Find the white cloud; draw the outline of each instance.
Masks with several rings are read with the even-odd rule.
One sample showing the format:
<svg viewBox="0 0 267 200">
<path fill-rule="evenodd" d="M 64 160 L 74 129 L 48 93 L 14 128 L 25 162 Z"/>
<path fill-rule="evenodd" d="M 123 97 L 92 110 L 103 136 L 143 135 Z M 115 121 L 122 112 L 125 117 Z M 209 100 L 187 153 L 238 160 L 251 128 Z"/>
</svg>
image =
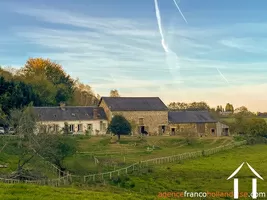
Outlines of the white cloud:
<svg viewBox="0 0 267 200">
<path fill-rule="evenodd" d="M 107 95 L 110 89 L 116 88 L 123 91 L 122 96 L 160 96 L 166 101 L 189 101 L 206 100 L 215 105 L 226 102 L 240 103 L 252 107 L 251 103 L 254 98 L 248 95 L 259 96 L 261 89 L 266 89 L 266 85 L 259 85 L 265 80 L 265 75 L 260 72 L 251 70 L 262 69 L 266 62 L 250 63 L 245 64 L 236 62 L 229 62 L 223 58 L 229 47 L 255 52 L 259 49 L 253 46 L 255 40 L 241 40 L 237 38 L 227 36 L 236 26 L 209 28 L 209 29 L 185 27 L 176 30 L 174 26 L 170 31 L 165 31 L 167 40 L 173 51 L 178 51 L 180 78 L 181 83 L 174 83 L 170 71 L 170 67 L 166 65 L 165 55 L 161 46 L 161 39 L 156 26 L 156 20 L 138 20 L 123 18 L 103 18 L 54 9 L 21 7 L 15 11 L 20 14 L 29 16 L 42 22 L 45 26 L 15 27 L 13 31 L 19 39 L 32 45 L 38 46 L 40 50 L 31 53 L 31 56 L 49 57 L 63 65 L 65 70 L 74 77 L 79 77 L 81 81 L 89 84 L 100 94 Z M 216 68 L 220 70 L 228 80 L 230 84 L 225 83 Z M 236 91 L 240 92 L 240 99 L 236 98 Z M 245 93 L 250 87 L 251 93 Z M 246 27 L 240 24 L 236 27 Z M 64 29 L 59 27 L 64 24 Z"/>
<path fill-rule="evenodd" d="M 231 37 L 233 38 L 224 39 L 219 41 L 219 43 L 228 47 L 237 49 L 245 52 L 262 54 L 266 54 L 267 52 L 266 48 L 261 45 L 267 45 L 267 41 L 264 37 L 264 39 L 258 38 L 257 39 L 253 38 L 235 38 Z"/>
</svg>

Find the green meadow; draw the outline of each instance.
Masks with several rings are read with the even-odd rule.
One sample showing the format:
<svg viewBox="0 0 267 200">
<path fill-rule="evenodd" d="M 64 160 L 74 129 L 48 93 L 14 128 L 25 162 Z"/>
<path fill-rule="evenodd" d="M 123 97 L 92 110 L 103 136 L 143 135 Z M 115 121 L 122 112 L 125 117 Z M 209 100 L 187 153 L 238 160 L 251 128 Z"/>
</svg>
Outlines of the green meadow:
<svg viewBox="0 0 267 200">
<path fill-rule="evenodd" d="M 265 162 L 267 155 L 267 146 L 262 143 L 257 145 L 247 145 L 215 154 L 211 156 L 203 157 L 191 160 L 187 160 L 179 162 L 153 166 L 127 176 L 115 178 L 104 184 L 87 185 L 79 184 L 74 184 L 70 186 L 59 188 L 21 184 L 0 184 L 0 199 L 67 199 L 118 199 L 163 199 L 157 196 L 165 192 L 222 192 L 229 193 L 233 191 L 233 180 L 226 180 L 242 162 L 247 162 L 265 179 L 267 175 L 267 162 Z M 222 138 L 218 140 L 212 139 L 195 140 L 191 145 L 186 144 L 176 148 L 178 152 L 207 148 L 216 145 L 223 145 L 232 141 L 228 139 Z M 169 144 L 174 143 L 170 138 L 160 140 L 152 138 L 146 141 L 146 145 L 155 143 L 164 150 L 154 150 L 148 157 L 156 157 L 169 154 L 176 149 Z M 251 180 L 254 175 L 245 164 L 237 176 L 239 179 L 239 191 L 250 193 L 252 186 Z M 85 145 L 85 139 L 80 139 L 84 142 L 79 142 L 81 150 L 96 151 L 97 147 L 102 139 L 92 139 L 98 141 L 94 147 Z M 258 192 L 267 192 L 267 184 L 265 180 L 263 181 L 258 179 Z M 129 153 L 129 157 L 133 157 L 132 161 L 140 159 L 141 149 L 142 144 L 138 149 L 137 146 L 133 146 L 134 150 L 140 149 L 139 153 Z M 118 147 L 107 145 L 106 150 L 112 152 Z M 219 198 L 213 197 L 209 199 L 234 199 L 229 197 Z M 129 139 L 124 138 L 125 143 L 130 144 Z M 68 158 L 69 165 L 74 158 Z M 199 198 L 182 198 L 185 199 L 201 199 Z M 178 199 L 169 197 L 165 199 Z M 266 197 L 260 199 L 267 199 Z M 123 157 L 122 155 L 117 157 Z"/>
</svg>

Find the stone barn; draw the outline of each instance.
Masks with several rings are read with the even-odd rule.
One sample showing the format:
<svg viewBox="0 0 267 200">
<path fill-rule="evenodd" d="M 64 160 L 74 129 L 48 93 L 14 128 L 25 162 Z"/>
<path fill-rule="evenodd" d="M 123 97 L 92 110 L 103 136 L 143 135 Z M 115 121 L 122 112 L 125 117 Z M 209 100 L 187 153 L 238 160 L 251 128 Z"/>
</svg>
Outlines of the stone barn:
<svg viewBox="0 0 267 200">
<path fill-rule="evenodd" d="M 150 135 L 160 135 L 168 133 L 168 109 L 164 103 L 163 103 L 159 97 L 102 97 L 99 103 L 99 107 L 103 108 L 106 114 L 108 121 L 110 122 L 113 116 L 117 115 L 121 115 L 125 117 L 132 125 L 133 129 L 132 134 L 142 134 L 147 133 Z"/>
<path fill-rule="evenodd" d="M 206 136 L 218 136 L 217 121 L 214 119 L 212 117 L 208 111 L 169 111 L 168 115 L 169 125 L 170 135 L 177 135 L 181 134 L 185 132 L 192 132 L 196 133 L 199 137 Z"/>
</svg>

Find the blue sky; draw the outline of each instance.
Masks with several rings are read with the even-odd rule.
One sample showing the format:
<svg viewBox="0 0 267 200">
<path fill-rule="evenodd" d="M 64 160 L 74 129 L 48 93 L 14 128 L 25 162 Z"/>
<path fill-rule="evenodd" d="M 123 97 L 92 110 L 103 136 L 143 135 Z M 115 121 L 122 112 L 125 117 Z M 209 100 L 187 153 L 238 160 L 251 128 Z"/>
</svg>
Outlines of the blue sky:
<svg viewBox="0 0 267 200">
<path fill-rule="evenodd" d="M 267 111 L 265 104 L 267 97 L 265 93 L 267 86 L 267 53 L 266 44 L 267 24 L 266 1 L 232 0 L 217 1 L 211 0 L 177 0 L 179 6 L 188 22 L 186 23 L 175 6 L 173 0 L 158 0 L 162 23 L 162 28 L 167 45 L 172 53 L 166 53 L 161 44 L 161 39 L 156 17 L 154 0 L 137 0 L 133 1 L 125 0 L 81 0 L 77 1 L 69 0 L 59 0 L 55 1 L 47 0 L 8 0 L 0 2 L 0 24 L 1 28 L 0 37 L 0 66 L 22 67 L 29 57 L 40 57 L 49 58 L 61 64 L 67 73 L 89 85 L 100 95 L 108 95 L 111 89 L 118 89 L 122 96 L 160 96 L 167 104 L 171 101 L 205 101 L 213 106 L 229 102 L 237 106 L 245 105 L 254 111 Z"/>
</svg>

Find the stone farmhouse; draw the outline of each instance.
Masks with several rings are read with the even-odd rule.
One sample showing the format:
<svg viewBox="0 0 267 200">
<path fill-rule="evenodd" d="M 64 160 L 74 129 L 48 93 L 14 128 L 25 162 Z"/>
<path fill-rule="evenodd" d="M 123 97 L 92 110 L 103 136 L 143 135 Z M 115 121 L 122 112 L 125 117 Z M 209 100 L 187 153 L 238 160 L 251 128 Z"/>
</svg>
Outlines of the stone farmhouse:
<svg viewBox="0 0 267 200">
<path fill-rule="evenodd" d="M 43 131 L 54 133 L 62 133 L 66 123 L 67 123 L 69 132 L 75 134 L 84 134 L 87 132 L 92 135 L 102 135 L 106 134 L 108 123 L 106 115 L 103 109 L 99 107 L 77 106 L 66 106 L 62 104 L 57 107 L 34 107 L 34 112 L 36 115 L 38 123 L 38 130 L 43 129 Z"/>
<path fill-rule="evenodd" d="M 67 122 L 69 132 L 76 134 L 83 134 L 88 133 L 92 135 L 103 135 L 107 133 L 108 124 L 114 115 L 123 115 L 132 125 L 132 134 L 135 135 L 143 134 L 154 135 L 181 135 L 186 132 L 191 132 L 195 133 L 199 136 L 218 136 L 229 135 L 229 127 L 213 119 L 208 111 L 169 111 L 167 107 L 159 97 L 102 97 L 99 102 L 98 106 L 93 107 L 83 106 L 66 106 L 63 104 L 57 107 L 34 107 L 34 111 L 36 114 L 38 121 L 39 127 L 49 132 L 61 133 Z"/>
<path fill-rule="evenodd" d="M 159 97 L 102 97 L 99 103 L 99 107 L 103 108 L 107 116 L 108 121 L 111 122 L 112 116 L 117 115 L 122 115 L 132 124 L 133 128 L 133 134 L 147 133 L 150 135 L 155 135 L 162 134 L 166 133 L 166 131 L 168 124 L 168 110 L 167 106 L 163 103 Z"/>
</svg>

